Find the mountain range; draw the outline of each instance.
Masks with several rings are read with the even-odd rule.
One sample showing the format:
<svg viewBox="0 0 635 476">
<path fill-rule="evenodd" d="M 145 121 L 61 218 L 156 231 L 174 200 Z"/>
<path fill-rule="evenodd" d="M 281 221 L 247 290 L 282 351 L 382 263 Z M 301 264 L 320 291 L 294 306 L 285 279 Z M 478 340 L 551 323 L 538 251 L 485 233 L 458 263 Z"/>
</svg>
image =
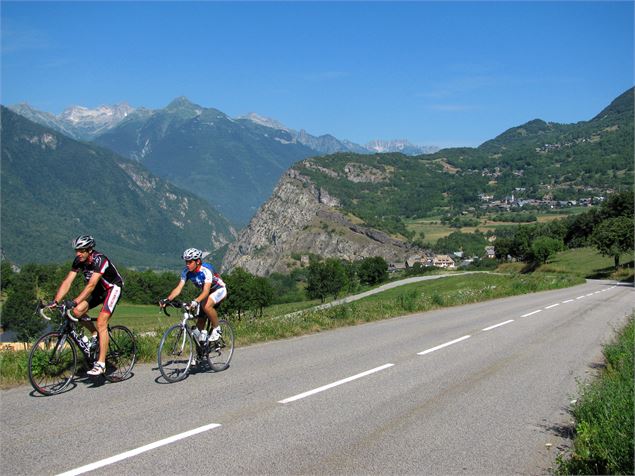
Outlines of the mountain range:
<svg viewBox="0 0 635 476">
<path fill-rule="evenodd" d="M 163 109 L 153 110 L 143 108 L 135 109 L 125 104 L 89 109 L 75 106 L 67 109 L 58 116 L 36 110 L 25 104 L 11 106 L 12 110 L 25 117 L 78 140 L 91 141 L 108 148 L 123 156 L 142 163 L 152 172 L 207 199 L 225 216 L 238 226 L 244 226 L 270 194 L 283 172 L 294 163 L 310 156 L 346 151 L 367 154 L 392 150 L 410 154 L 429 153 L 437 148 L 415 146 L 404 140 L 394 141 L 374 141 L 366 146 L 361 146 L 346 140 L 340 140 L 329 134 L 316 137 L 303 130 L 296 131 L 285 126 L 278 121 L 253 113 L 233 119 L 217 109 L 201 107 L 180 96 Z"/>
<path fill-rule="evenodd" d="M 187 247 L 195 246 L 218 252 L 235 239 L 236 231 L 207 201 L 152 174 L 139 163 L 125 159 L 102 147 L 72 139 L 56 131 L 32 122 L 2 106 L 1 111 L 1 213 L 2 255 L 14 263 L 39 262 L 58 262 L 74 258 L 69 240 L 80 234 L 91 233 L 97 238 L 98 248 L 125 265 L 156 269 L 176 266 L 182 263 L 179 253 Z"/>
<path fill-rule="evenodd" d="M 123 120 L 111 112 L 76 110 L 64 115 L 67 129 L 84 123 L 84 135 L 99 131 L 92 142 L 73 140 L 57 128 L 44 127 L 2 107 L 2 253 L 15 262 L 59 260 L 68 253 L 68 238 L 83 232 L 95 232 L 105 251 L 112 250 L 128 264 L 143 267 L 163 267 L 178 263 L 178 250 L 193 245 L 216 252 L 215 262 L 226 249 L 224 270 L 239 265 L 263 274 L 276 270 L 288 270 L 297 264 L 297 257 L 310 253 L 353 259 L 373 253 L 391 260 L 413 251 L 408 220 L 433 215 L 459 214 L 480 208 L 482 196 L 567 199 L 599 195 L 633 186 L 633 89 L 628 90 L 592 119 L 572 124 L 558 124 L 537 119 L 511 129 L 476 148 L 451 148 L 413 157 L 398 152 L 363 154 L 346 150 L 322 156 L 305 144 L 308 136 L 270 120 L 253 116 L 233 119 L 215 109 L 202 107 L 180 97 L 161 110 L 122 108 Z M 238 237 L 231 223 L 248 223 Z M 24 244 L 29 243 L 29 255 L 23 254 Z M 42 113 L 37 122 L 52 118 Z"/>
</svg>

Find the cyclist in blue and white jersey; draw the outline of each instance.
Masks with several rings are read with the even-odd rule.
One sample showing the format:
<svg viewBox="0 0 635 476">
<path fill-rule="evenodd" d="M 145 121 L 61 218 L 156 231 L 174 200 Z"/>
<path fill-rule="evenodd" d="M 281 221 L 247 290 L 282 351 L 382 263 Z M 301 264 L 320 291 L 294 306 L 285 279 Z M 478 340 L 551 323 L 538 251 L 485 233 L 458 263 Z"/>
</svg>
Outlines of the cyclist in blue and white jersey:
<svg viewBox="0 0 635 476">
<path fill-rule="evenodd" d="M 81 273 L 86 284 L 83 290 L 73 299 L 65 302 L 67 309 L 71 309 L 75 317 L 79 318 L 85 315 L 91 309 L 99 305 L 103 305 L 97 319 L 97 327 L 90 321 L 81 323 L 92 332 L 95 343 L 97 334 L 99 335 L 99 356 L 92 369 L 87 372 L 91 376 L 103 374 L 105 370 L 105 363 L 109 340 L 107 324 L 120 298 L 123 287 L 123 279 L 114 265 L 107 256 L 95 249 L 95 239 L 89 235 L 79 235 L 72 243 L 76 256 L 71 266 L 71 270 L 61 284 L 55 296 L 54 305 L 61 301 L 70 290 L 75 277 Z"/>
<path fill-rule="evenodd" d="M 202 262 L 202 251 L 195 248 L 189 248 L 183 252 L 182 257 L 185 261 L 185 267 L 182 272 L 179 284 L 173 289 L 165 300 L 160 301 L 160 306 L 164 307 L 167 301 L 175 299 L 181 292 L 188 279 L 200 290 L 200 294 L 191 302 L 190 306 L 192 314 L 198 316 L 197 328 L 200 333 L 205 327 L 206 315 L 212 324 L 212 331 L 209 337 L 210 342 L 217 340 L 220 336 L 220 330 L 217 312 L 215 308 L 227 295 L 226 286 L 218 273 L 211 264 Z M 205 314 L 198 314 L 201 307 Z"/>
</svg>

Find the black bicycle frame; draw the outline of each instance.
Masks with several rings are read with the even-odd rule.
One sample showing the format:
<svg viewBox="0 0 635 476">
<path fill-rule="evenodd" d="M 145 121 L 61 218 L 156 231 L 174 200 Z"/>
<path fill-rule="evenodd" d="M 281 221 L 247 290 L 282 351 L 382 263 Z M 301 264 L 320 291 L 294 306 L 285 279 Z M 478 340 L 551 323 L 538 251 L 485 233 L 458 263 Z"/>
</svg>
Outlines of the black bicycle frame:
<svg viewBox="0 0 635 476">
<path fill-rule="evenodd" d="M 85 357 L 88 362 L 92 361 L 91 351 L 91 347 L 90 342 L 84 342 L 82 339 L 83 335 L 77 332 L 76 325 L 66 318 L 66 322 L 61 325 L 59 332 L 62 336 L 57 346 L 61 347 L 64 343 L 67 337 L 71 338 L 79 348 Z"/>
</svg>

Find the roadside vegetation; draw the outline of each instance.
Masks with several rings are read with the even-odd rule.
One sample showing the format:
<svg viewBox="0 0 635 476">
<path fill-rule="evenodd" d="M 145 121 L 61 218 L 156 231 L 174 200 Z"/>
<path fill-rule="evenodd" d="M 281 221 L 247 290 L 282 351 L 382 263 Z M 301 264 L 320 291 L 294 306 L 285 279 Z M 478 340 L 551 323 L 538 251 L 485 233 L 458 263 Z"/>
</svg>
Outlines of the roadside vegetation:
<svg viewBox="0 0 635 476">
<path fill-rule="evenodd" d="M 634 453 L 634 369 L 635 314 L 632 314 L 627 325 L 619 334 L 615 342 L 604 348 L 605 367 L 597 379 L 580 385 L 580 396 L 574 406 L 572 411 L 576 424 L 572 452 L 558 458 L 557 474 L 635 474 Z"/>
<path fill-rule="evenodd" d="M 483 301 L 497 298 L 571 286 L 585 281 L 581 278 L 562 274 L 550 275 L 542 273 L 501 275 L 497 274 L 458 274 L 455 276 L 405 285 L 382 292 L 348 304 L 344 304 L 321 310 L 311 310 L 320 300 L 304 301 L 295 305 L 286 304 L 277 306 L 261 316 L 258 312 L 251 312 L 239 319 L 235 313 L 230 318 L 235 330 L 237 347 L 256 343 L 291 337 L 413 313 Z M 133 330 L 138 340 L 139 362 L 155 362 L 159 341 L 164 330 L 181 318 L 177 310 L 172 310 L 170 318 L 160 313 L 157 305 L 138 305 L 121 303 L 110 323 L 125 325 Z M 0 351 L 0 386 L 26 382 L 28 351 Z"/>
</svg>

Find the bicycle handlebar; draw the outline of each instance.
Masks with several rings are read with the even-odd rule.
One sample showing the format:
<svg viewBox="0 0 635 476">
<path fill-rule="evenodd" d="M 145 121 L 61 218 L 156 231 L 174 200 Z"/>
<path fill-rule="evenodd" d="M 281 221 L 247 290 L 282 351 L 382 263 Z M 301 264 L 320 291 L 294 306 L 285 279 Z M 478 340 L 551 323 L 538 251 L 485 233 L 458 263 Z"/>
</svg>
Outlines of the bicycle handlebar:
<svg viewBox="0 0 635 476">
<path fill-rule="evenodd" d="M 74 322 L 78 322 L 80 320 L 73 316 L 71 309 L 67 309 L 66 305 L 63 303 L 59 304 L 54 302 L 46 303 L 42 300 L 39 300 L 36 309 L 36 314 L 38 314 L 43 318 L 50 321 L 51 317 L 47 316 L 44 311 L 47 309 L 55 308 L 61 315 L 66 317 Z"/>
<path fill-rule="evenodd" d="M 190 304 L 186 302 L 178 300 L 163 300 L 159 303 L 163 302 L 165 306 L 161 306 L 163 311 L 166 316 L 170 317 L 170 315 L 167 311 L 167 307 L 170 306 L 179 309 L 183 309 L 188 312 L 190 311 Z"/>
</svg>

